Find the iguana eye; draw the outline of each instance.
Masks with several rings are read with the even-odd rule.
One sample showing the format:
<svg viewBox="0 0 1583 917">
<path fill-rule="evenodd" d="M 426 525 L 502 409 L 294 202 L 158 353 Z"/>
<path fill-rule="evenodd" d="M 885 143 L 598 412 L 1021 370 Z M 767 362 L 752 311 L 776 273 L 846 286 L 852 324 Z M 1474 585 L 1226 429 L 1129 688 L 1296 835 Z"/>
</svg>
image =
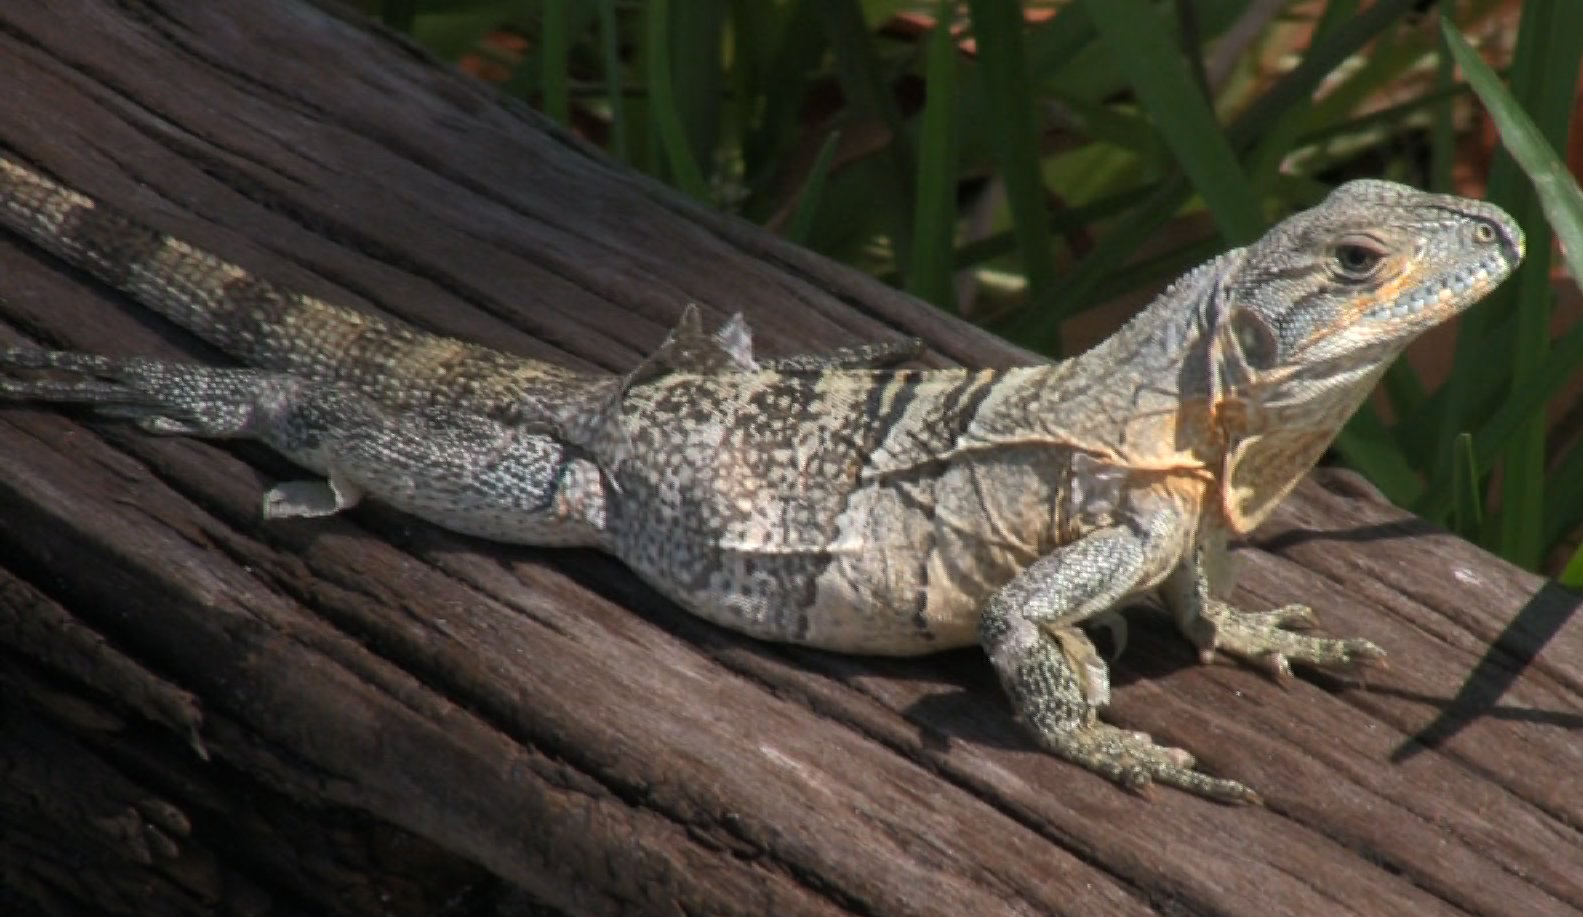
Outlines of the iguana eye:
<svg viewBox="0 0 1583 917">
<path fill-rule="evenodd" d="M 1359 240 L 1351 240 L 1338 244 L 1333 251 L 1334 262 L 1339 273 L 1344 279 L 1360 281 L 1369 279 L 1379 268 L 1385 258 L 1385 253 L 1373 245 Z"/>
</svg>

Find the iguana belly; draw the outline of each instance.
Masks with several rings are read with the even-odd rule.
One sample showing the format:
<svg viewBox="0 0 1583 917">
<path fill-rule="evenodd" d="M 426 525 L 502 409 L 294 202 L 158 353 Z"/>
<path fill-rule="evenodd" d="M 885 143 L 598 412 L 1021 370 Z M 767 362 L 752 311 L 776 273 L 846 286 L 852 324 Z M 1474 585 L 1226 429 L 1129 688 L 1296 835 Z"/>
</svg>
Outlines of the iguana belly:
<svg viewBox="0 0 1583 917">
<path fill-rule="evenodd" d="M 741 497 L 723 506 L 721 489 L 678 486 L 676 481 L 627 481 L 626 490 L 651 488 L 643 499 L 622 501 L 611 519 L 612 550 L 656 588 L 703 618 L 753 636 L 841 651 L 894 655 L 916 655 L 976 643 L 979 611 L 991 593 L 1056 545 L 1056 495 L 1048 472 L 1031 449 L 1026 455 L 1003 454 L 990 461 L 947 463 L 915 473 L 874 480 L 832 500 L 826 491 L 812 494 L 785 487 L 733 485 Z"/>
</svg>

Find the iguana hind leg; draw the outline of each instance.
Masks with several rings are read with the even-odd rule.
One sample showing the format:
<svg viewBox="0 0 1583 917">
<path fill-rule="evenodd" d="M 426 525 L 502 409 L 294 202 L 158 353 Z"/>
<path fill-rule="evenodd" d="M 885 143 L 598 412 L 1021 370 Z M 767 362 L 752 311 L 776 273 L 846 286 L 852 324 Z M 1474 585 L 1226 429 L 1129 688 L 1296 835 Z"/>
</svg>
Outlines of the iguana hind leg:
<svg viewBox="0 0 1583 917">
<path fill-rule="evenodd" d="M 1124 525 L 1096 530 L 1038 560 L 993 594 L 983 610 L 979 637 L 1019 717 L 1043 748 L 1140 793 L 1158 782 L 1224 802 L 1255 803 L 1260 798 L 1244 784 L 1194 771 L 1192 755 L 1180 749 L 1158 745 L 1146 734 L 1124 730 L 1099 721 L 1097 711 L 1109 701 L 1108 671 L 1092 644 L 1075 625 L 1112 609 L 1131 595 L 1144 574 L 1153 536 Z"/>
<path fill-rule="evenodd" d="M 61 378 L 13 378 L 0 374 L 0 399 L 86 404 L 107 415 L 130 419 L 154 434 L 257 440 L 296 463 L 325 476 L 325 480 L 285 482 L 267 491 L 263 501 L 263 516 L 277 518 L 329 515 L 356 505 L 364 494 L 452 530 L 502 541 L 543 545 L 599 545 L 604 534 L 605 486 L 596 466 L 559 441 L 531 426 L 513 425 L 445 406 L 392 410 L 346 385 L 273 371 L 219 368 L 139 358 L 111 359 L 87 354 L 33 349 L 0 350 L 0 371 L 53 374 Z"/>
</svg>

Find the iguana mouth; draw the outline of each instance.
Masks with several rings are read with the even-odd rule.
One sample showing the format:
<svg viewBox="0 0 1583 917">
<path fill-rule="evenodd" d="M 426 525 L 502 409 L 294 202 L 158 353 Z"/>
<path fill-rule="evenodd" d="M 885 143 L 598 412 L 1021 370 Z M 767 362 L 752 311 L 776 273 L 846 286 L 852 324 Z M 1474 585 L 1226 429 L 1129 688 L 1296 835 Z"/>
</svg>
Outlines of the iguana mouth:
<svg viewBox="0 0 1583 917">
<path fill-rule="evenodd" d="M 1510 256 L 1504 246 L 1493 251 L 1485 259 L 1445 276 L 1435 278 L 1430 282 L 1415 287 L 1411 292 L 1380 303 L 1364 312 L 1364 318 L 1376 321 L 1393 321 L 1414 317 L 1430 309 L 1450 304 L 1470 303 L 1483 297 L 1510 274 L 1523 257 L 1526 243 L 1519 231 L 1514 241 L 1515 254 Z"/>
</svg>

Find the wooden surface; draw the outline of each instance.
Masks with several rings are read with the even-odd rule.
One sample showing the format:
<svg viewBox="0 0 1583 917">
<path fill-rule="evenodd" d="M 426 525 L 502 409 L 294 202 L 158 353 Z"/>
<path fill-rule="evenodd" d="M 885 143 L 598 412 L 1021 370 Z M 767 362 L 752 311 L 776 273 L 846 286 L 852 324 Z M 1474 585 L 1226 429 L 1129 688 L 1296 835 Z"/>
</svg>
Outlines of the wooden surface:
<svg viewBox="0 0 1583 917">
<path fill-rule="evenodd" d="M 1231 664 L 1202 667 L 1164 624 L 1139 617 L 1116 677 L 1113 719 L 1196 751 L 1207 768 L 1256 785 L 1269 808 L 1232 810 L 1168 791 L 1149 803 L 1031 749 L 976 651 L 907 662 L 851 658 L 755 643 L 689 618 L 601 555 L 474 543 L 374 507 L 331 521 L 262 525 L 260 490 L 293 470 L 258 448 L 152 439 L 52 412 L 0 410 L 0 905 L 9 913 L 485 914 L 562 913 L 823 914 L 1550 914 L 1583 912 L 1583 638 L 1572 597 L 1371 499 L 1344 474 L 1306 483 L 1246 552 L 1241 602 L 1251 608 L 1307 600 L 1332 630 L 1369 637 L 1391 651 L 1391 667 L 1365 689 L 1303 678 L 1287 689 Z M 187 0 L 10 0 L 0 6 L 0 143 L 73 184 L 276 280 L 526 355 L 615 370 L 629 367 L 691 300 L 715 320 L 744 308 L 766 353 L 916 333 L 942 360 L 1005 365 L 1019 354 L 863 278 L 631 175 L 393 38 L 308 5 Z M 121 354 L 215 355 L 114 293 L 7 237 L 0 240 L 0 337 Z"/>
</svg>

